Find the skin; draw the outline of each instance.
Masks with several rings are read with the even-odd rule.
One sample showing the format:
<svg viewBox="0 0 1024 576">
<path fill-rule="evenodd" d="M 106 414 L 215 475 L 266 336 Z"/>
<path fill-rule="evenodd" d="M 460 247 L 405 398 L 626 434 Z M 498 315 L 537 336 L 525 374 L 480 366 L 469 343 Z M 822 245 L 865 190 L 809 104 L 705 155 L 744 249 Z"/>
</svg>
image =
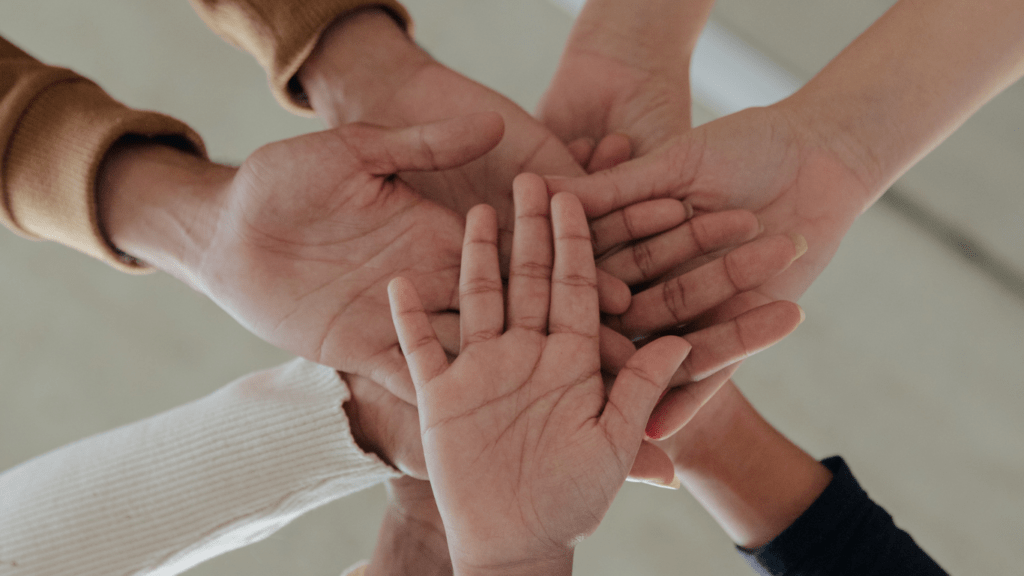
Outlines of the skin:
<svg viewBox="0 0 1024 576">
<path fill-rule="evenodd" d="M 742 111 L 666 139 L 656 150 L 602 173 L 574 181 L 550 180 L 552 190 L 579 193 L 589 217 L 601 217 L 636 202 L 656 198 L 684 199 L 699 213 L 738 208 L 754 211 L 768 233 L 800 234 L 811 248 L 798 264 L 756 291 L 766 301 L 779 298 L 796 299 L 826 266 L 855 218 L 880 197 L 887 187 L 993 96 L 1024 74 L 1024 7 L 1018 2 L 995 0 L 981 5 L 963 0 L 943 0 L 939 3 L 901 0 L 792 97 L 768 107 Z M 671 261 L 671 250 L 652 250 L 652 261 Z"/>
<path fill-rule="evenodd" d="M 640 7 L 612 0 L 590 0 L 579 18 L 540 114 L 567 142 L 583 133 L 593 142 L 613 131 L 628 134 L 640 158 L 581 181 L 548 180 L 552 190 L 578 192 L 590 218 L 613 219 L 633 202 L 655 198 L 680 199 L 699 213 L 738 208 L 753 210 L 768 232 L 798 234 L 807 239 L 809 252 L 783 274 L 713 311 L 708 320 L 776 298 L 797 299 L 827 264 L 852 222 L 908 169 L 993 96 L 1024 75 L 1024 4 L 1003 0 L 989 2 L 901 0 L 793 97 L 767 108 L 746 110 L 689 131 L 689 105 L 676 95 L 688 92 L 685 72 L 699 27 L 677 18 L 686 5 L 704 16 L 712 2 L 645 2 Z M 778 535 L 821 493 L 831 477 L 826 469 L 775 431 L 728 381 L 677 435 L 660 444 L 672 457 L 682 482 L 739 545 L 756 548 Z M 643 251 L 653 270 L 672 265 L 673 243 L 655 239 Z M 630 102 L 662 102 L 648 116 L 660 118 L 660 124 L 678 128 L 673 134 L 642 122 L 644 106 L 629 107 Z M 657 82 L 647 81 L 645 60 L 668 72 Z M 652 426 L 675 431 L 657 412 L 652 417 Z M 679 34 L 674 42 L 646 42 L 668 34 Z M 610 79 L 605 92 L 594 79 Z M 634 11 L 635 19 L 622 15 L 626 9 Z"/>
<path fill-rule="evenodd" d="M 456 574 L 571 573 L 573 546 L 595 528 L 623 482 L 640 447 L 647 418 L 690 346 L 678 337 L 665 337 L 644 348 L 621 372 L 609 392 L 600 377 L 599 326 L 595 268 L 589 234 L 578 200 L 566 194 L 552 198 L 549 221 L 547 193 L 539 178 L 526 176 L 517 179 L 517 233 L 514 240 L 506 310 L 498 262 L 497 221 L 493 209 L 485 206 L 474 209 L 468 217 L 462 268 L 461 352 L 451 367 L 428 321 L 412 283 L 398 278 L 390 286 L 393 316 L 416 385 L 425 457 Z"/>
<path fill-rule="evenodd" d="M 426 200 L 394 174 L 407 169 L 436 170 L 465 163 L 492 148 L 502 137 L 502 120 L 492 112 L 403 130 L 352 125 L 262 146 L 238 168 L 220 166 L 166 147 L 133 145 L 113 153 L 104 164 L 99 178 L 100 212 L 108 238 L 121 249 L 181 279 L 216 302 L 252 332 L 271 343 L 312 360 L 348 372 L 368 376 L 411 404 L 415 397 L 387 310 L 386 283 L 398 273 L 413 277 L 423 286 L 424 302 L 443 330 L 447 311 L 457 307 L 458 266 L 463 223 L 458 214 Z"/>
</svg>

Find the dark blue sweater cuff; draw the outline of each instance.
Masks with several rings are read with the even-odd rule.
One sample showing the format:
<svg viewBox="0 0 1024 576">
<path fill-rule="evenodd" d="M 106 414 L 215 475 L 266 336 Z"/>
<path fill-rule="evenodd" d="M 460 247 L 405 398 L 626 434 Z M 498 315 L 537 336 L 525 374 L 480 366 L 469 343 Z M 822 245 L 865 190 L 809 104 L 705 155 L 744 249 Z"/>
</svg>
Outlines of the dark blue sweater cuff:
<svg viewBox="0 0 1024 576">
<path fill-rule="evenodd" d="M 885 576 L 890 575 L 913 576 L 929 576 L 946 574 L 913 540 L 910 535 L 897 527 L 888 513 L 872 501 L 858 483 L 841 457 L 836 456 L 821 461 L 833 474 L 833 479 L 816 501 L 791 525 L 772 541 L 756 549 L 737 548 L 749 565 L 759 574 L 767 576 Z"/>
</svg>

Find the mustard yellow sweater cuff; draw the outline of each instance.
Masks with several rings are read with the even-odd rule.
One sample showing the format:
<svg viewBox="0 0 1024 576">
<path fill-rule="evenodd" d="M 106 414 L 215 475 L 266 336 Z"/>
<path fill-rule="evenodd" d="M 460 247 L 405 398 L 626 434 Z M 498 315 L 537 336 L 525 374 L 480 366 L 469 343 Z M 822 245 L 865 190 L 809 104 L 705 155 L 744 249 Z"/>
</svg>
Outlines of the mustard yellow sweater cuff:
<svg viewBox="0 0 1024 576">
<path fill-rule="evenodd" d="M 209 27 L 226 40 L 253 55 L 267 72 L 270 85 L 278 101 L 287 109 L 297 114 L 311 117 L 314 113 L 302 99 L 297 84 L 290 82 L 314 48 L 323 31 L 340 16 L 357 9 L 378 6 L 386 9 L 408 29 L 410 24 L 410 15 L 397 0 L 309 0 L 302 2 L 283 2 L 279 0 L 190 0 L 196 10 Z"/>
<path fill-rule="evenodd" d="M 48 75 L 53 82 L 39 90 L 22 114 L 7 145 L 3 184 L 8 222 L 15 231 L 27 237 L 56 241 L 102 260 L 123 271 L 139 273 L 148 269 L 124 260 L 104 236 L 98 217 L 95 186 L 98 170 L 106 152 L 120 138 L 128 134 L 156 137 L 206 157 L 205 147 L 199 135 L 182 122 L 162 114 L 133 110 L 114 100 L 95 84 L 68 71 Z"/>
</svg>

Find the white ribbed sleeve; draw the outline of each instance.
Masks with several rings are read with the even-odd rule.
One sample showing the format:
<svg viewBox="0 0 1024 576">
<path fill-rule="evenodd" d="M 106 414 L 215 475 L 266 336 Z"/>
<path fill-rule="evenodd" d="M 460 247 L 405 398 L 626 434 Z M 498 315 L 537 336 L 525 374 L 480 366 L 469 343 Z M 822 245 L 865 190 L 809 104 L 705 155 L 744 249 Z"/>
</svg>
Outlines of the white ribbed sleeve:
<svg viewBox="0 0 1024 576">
<path fill-rule="evenodd" d="M 306 511 L 400 474 L 373 455 L 364 454 L 353 441 L 342 405 L 351 396 L 347 387 L 335 371 L 300 359 L 279 367 L 245 376 L 204 398 L 156 416 L 71 444 L 25 463 L 0 475 L 0 576 L 176 574 L 214 556 L 263 539 Z"/>
</svg>

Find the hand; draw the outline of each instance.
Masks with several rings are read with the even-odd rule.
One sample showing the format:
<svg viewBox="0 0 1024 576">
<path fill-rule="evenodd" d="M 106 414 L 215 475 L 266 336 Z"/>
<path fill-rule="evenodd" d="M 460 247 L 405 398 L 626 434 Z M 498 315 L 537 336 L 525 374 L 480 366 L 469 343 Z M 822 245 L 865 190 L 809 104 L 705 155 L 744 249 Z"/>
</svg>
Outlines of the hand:
<svg viewBox="0 0 1024 576">
<path fill-rule="evenodd" d="M 626 135 L 636 155 L 644 155 L 674 135 L 687 131 L 690 127 L 689 62 L 696 40 L 707 18 L 712 1 L 651 0 L 640 3 L 623 2 L 619 0 L 589 0 L 576 19 L 557 71 L 538 108 L 538 116 L 562 141 L 572 143 L 571 148 L 581 146 L 580 139 L 592 145 L 615 133 Z M 601 144 L 610 147 L 614 140 Z"/>
<path fill-rule="evenodd" d="M 388 501 L 374 553 L 365 571 L 365 576 L 438 576 L 451 575 L 453 571 L 444 528 L 430 483 L 405 476 L 387 481 Z"/>
<path fill-rule="evenodd" d="M 382 9 L 357 11 L 341 19 L 325 32 L 298 76 L 316 113 L 331 125 L 355 121 L 365 121 L 388 126 L 409 126 L 479 111 L 496 111 L 504 118 L 506 130 L 502 142 L 478 160 L 450 170 L 403 175 L 413 186 L 427 197 L 463 215 L 478 203 L 488 203 L 497 210 L 506 265 L 513 218 L 511 189 L 514 177 L 522 172 L 576 176 L 584 173 L 561 141 L 538 121 L 505 97 L 443 66 L 414 44 L 405 33 Z"/>
<path fill-rule="evenodd" d="M 461 354 L 450 367 L 410 280 L 397 278 L 390 286 L 393 318 L 416 385 L 426 461 L 457 573 L 571 572 L 573 545 L 596 528 L 625 478 L 640 447 L 647 417 L 690 346 L 682 339 L 670 336 L 648 345 L 629 361 L 608 392 L 601 380 L 598 337 L 599 317 L 595 269 L 587 226 L 577 199 L 568 195 L 557 195 L 550 203 L 554 240 L 553 265 L 547 193 L 537 176 L 521 176 L 516 183 L 516 223 L 506 314 L 497 258 L 497 222 L 491 207 L 475 207 L 468 217 L 461 272 Z"/>
<path fill-rule="evenodd" d="M 247 328 L 269 342 L 317 362 L 369 377 L 412 405 L 416 399 L 388 310 L 386 283 L 399 273 L 418 282 L 426 309 L 441 323 L 446 310 L 458 308 L 458 271 L 463 225 L 460 215 L 424 199 L 394 174 L 399 171 L 448 169 L 478 157 L 501 140 L 501 119 L 493 112 L 407 129 L 384 129 L 363 125 L 352 125 L 271 144 L 256 151 L 237 170 L 214 165 L 203 169 L 185 185 L 166 187 L 165 163 L 150 158 L 116 159 L 104 170 L 102 208 L 111 240 L 123 250 L 178 276 L 211 298 Z M 198 202 L 170 215 L 167 204 L 185 203 L 191 198 Z M 167 237 L 180 237 L 168 248 Z"/>
<path fill-rule="evenodd" d="M 639 285 L 654 277 L 675 275 L 680 268 L 686 271 L 656 289 L 638 294 L 639 309 L 650 309 L 649 322 L 656 323 L 667 315 L 689 324 L 676 330 L 676 335 L 685 336 L 694 348 L 670 382 L 673 388 L 662 398 L 648 422 L 647 435 L 654 440 L 671 436 L 690 421 L 697 411 L 737 369 L 739 361 L 782 340 L 803 321 L 803 312 L 794 303 L 782 301 L 765 304 L 752 292 L 740 293 L 740 286 L 750 286 L 784 271 L 806 246 L 779 238 L 761 238 L 715 261 L 715 254 L 752 240 L 762 231 L 754 214 L 741 210 L 710 213 L 691 219 L 681 203 L 673 199 L 660 199 L 634 204 L 590 223 L 595 252 L 603 255 L 597 266 L 629 284 Z M 601 326 L 602 370 L 613 376 L 637 350 L 633 341 L 612 329 Z M 664 467 L 659 452 L 643 444 L 629 478 L 663 486 L 674 478 Z M 625 160 L 608 153 L 616 148 L 605 143 L 616 136 L 608 136 L 592 151 L 595 157 L 605 151 L 604 158 L 582 158 L 584 164 L 614 166 Z M 676 270 L 669 270 L 650 259 L 659 246 L 676 254 Z M 698 320 L 702 310 L 721 307 L 712 326 Z M 628 331 L 634 328 L 621 317 L 604 317 L 607 325 Z M 652 236 L 668 229 L 653 241 L 629 243 L 634 239 Z"/>
<path fill-rule="evenodd" d="M 630 204 L 655 198 L 674 198 L 687 201 L 698 214 L 741 208 L 753 211 L 764 226 L 766 234 L 798 235 L 805 239 L 808 251 L 784 273 L 751 291 L 749 305 L 799 297 L 836 251 L 841 238 L 863 207 L 864 185 L 832 149 L 833 144 L 820 136 L 783 102 L 772 107 L 745 110 L 709 123 L 677 136 L 653 153 L 600 173 L 580 179 L 548 179 L 552 192 L 569 191 L 579 195 L 590 218 L 601 217 Z M 656 270 L 671 268 L 682 258 L 671 245 L 656 238 L 647 242 L 649 267 Z M 668 328 L 678 321 L 668 314 L 656 326 L 638 321 L 653 310 L 637 298 L 624 320 L 649 328 Z"/>
<path fill-rule="evenodd" d="M 349 388 L 352 397 L 343 406 L 347 416 L 351 433 L 357 445 L 367 454 L 375 454 L 384 462 L 414 479 L 427 480 L 427 473 L 419 430 L 417 409 L 415 405 L 404 401 L 389 392 L 382 386 L 360 375 L 341 373 Z"/>
</svg>

